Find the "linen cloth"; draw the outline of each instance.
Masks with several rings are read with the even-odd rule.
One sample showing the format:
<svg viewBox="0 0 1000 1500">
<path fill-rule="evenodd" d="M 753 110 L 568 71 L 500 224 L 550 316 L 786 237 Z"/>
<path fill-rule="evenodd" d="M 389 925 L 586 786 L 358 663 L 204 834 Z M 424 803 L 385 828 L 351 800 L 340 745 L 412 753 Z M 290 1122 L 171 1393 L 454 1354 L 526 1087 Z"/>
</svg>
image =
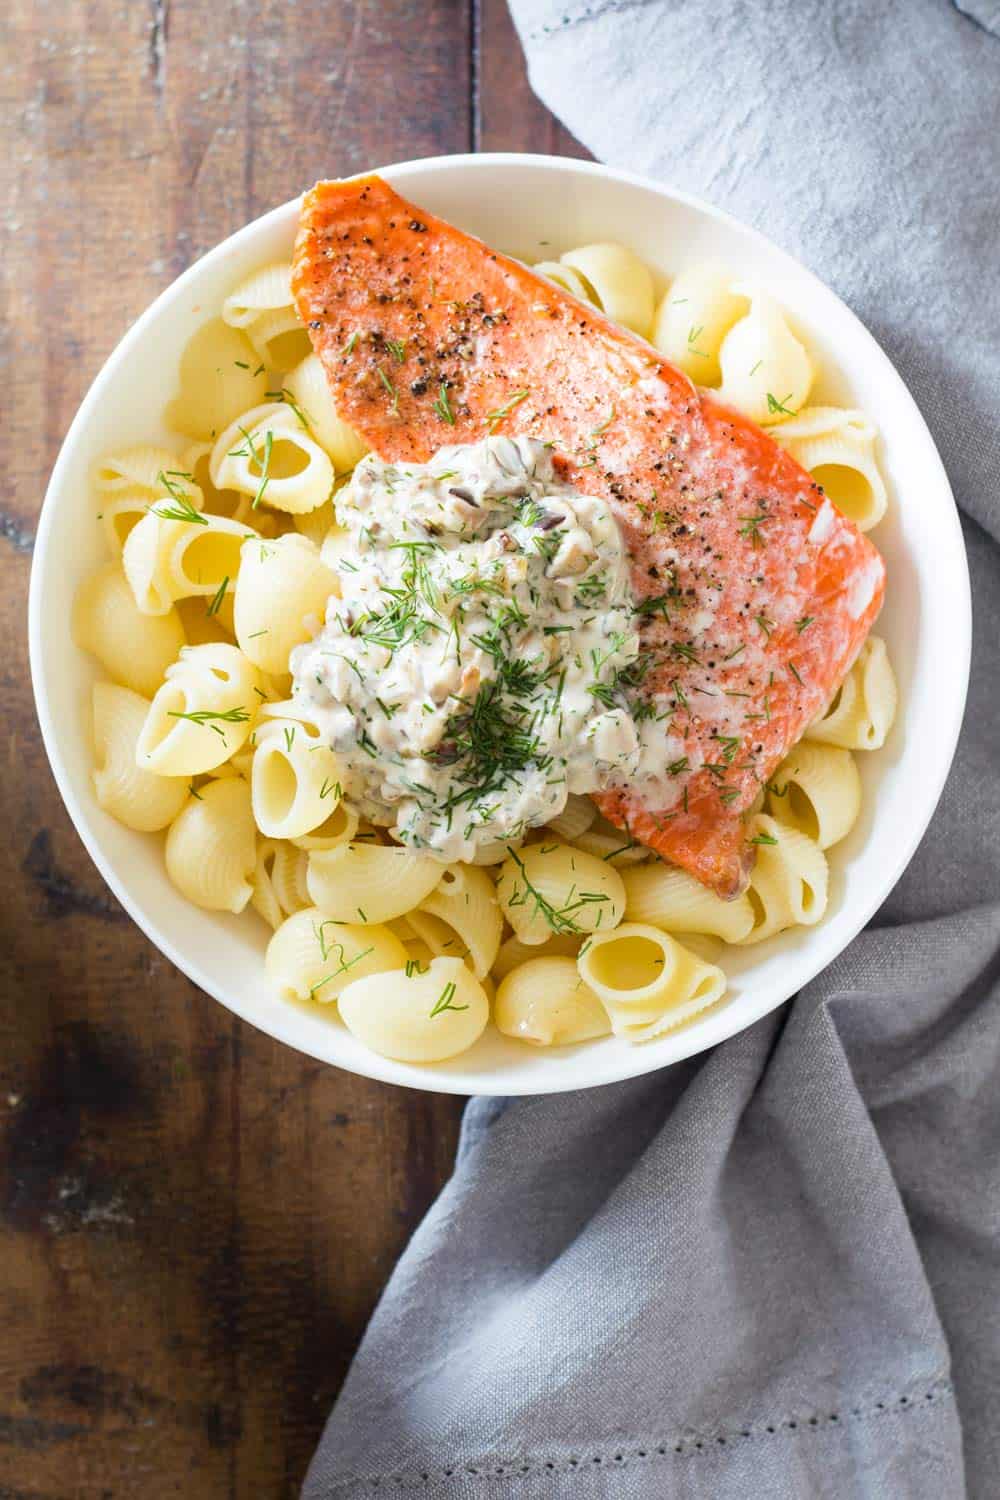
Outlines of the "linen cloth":
<svg viewBox="0 0 1000 1500">
<path fill-rule="evenodd" d="M 794 1002 L 708 1055 L 628 1083 L 566 1096 L 469 1104 L 455 1174 L 408 1247 L 374 1316 L 307 1478 L 305 1500 L 410 1490 L 447 1500 L 682 1497 L 686 1500 L 992 1500 L 1000 1494 L 1000 689 L 1000 0 L 589 0 L 512 0 L 537 93 L 596 155 L 706 196 L 771 235 L 831 283 L 877 335 L 913 389 L 940 446 L 964 514 L 975 607 L 974 669 L 964 734 L 938 813 L 913 862 L 870 928 Z"/>
</svg>

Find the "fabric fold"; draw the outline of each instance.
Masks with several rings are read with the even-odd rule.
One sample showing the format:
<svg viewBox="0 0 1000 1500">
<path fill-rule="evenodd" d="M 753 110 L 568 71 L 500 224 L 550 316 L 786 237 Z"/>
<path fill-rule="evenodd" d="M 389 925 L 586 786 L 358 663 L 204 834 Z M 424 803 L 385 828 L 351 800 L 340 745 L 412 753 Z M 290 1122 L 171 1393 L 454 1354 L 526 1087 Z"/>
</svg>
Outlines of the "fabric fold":
<svg viewBox="0 0 1000 1500">
<path fill-rule="evenodd" d="M 997 644 L 1000 633 L 1000 281 L 995 268 L 1000 207 L 1000 57 L 987 0 L 772 0 L 766 7 L 735 0 L 511 0 L 537 93 L 595 155 L 712 199 L 800 256 L 852 306 L 886 347 L 923 408 L 963 509 L 976 615 L 972 683 L 957 761 L 928 835 L 874 923 L 794 1002 L 712 1052 L 662 1072 L 584 1093 L 469 1104 L 454 1176 L 412 1240 L 381 1301 L 329 1422 L 302 1494 L 308 1500 L 415 1489 L 425 1496 L 663 1500 L 993 1500 L 1000 1461 L 1000 792 Z"/>
</svg>

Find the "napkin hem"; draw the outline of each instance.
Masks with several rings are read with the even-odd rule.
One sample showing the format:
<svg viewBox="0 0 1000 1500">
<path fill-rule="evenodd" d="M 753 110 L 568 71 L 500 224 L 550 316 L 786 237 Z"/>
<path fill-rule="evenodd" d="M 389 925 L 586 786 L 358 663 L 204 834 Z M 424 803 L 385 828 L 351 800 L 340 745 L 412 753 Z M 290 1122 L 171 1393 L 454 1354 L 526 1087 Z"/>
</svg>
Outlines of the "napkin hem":
<svg viewBox="0 0 1000 1500">
<path fill-rule="evenodd" d="M 716 1433 L 647 1439 L 602 1440 L 601 1451 L 560 1443 L 566 1451 L 558 1455 L 486 1452 L 455 1459 L 446 1466 L 420 1467 L 340 1478 L 329 1487 L 306 1490 L 316 1500 L 331 1500 L 392 1484 L 396 1489 L 443 1490 L 471 1489 L 503 1479 L 527 1482 L 539 1478 L 553 1483 L 559 1475 L 572 1475 L 578 1484 L 589 1470 L 600 1469 L 605 1476 L 632 1464 L 657 1465 L 661 1460 L 698 1459 L 740 1450 L 741 1444 L 781 1437 L 807 1440 L 811 1435 L 847 1438 L 859 1424 L 886 1423 L 947 1404 L 954 1407 L 954 1388 L 950 1379 L 942 1378 L 922 1387 L 856 1405 L 846 1410 L 783 1418 L 728 1428 Z"/>
</svg>

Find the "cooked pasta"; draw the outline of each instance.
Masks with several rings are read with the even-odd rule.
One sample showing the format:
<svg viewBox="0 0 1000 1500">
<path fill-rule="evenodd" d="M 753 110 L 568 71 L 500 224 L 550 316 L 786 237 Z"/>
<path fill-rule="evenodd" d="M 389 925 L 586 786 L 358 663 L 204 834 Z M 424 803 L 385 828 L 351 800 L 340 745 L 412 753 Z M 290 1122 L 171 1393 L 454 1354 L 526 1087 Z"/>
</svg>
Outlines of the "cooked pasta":
<svg viewBox="0 0 1000 1500">
<path fill-rule="evenodd" d="M 165 863 L 170 880 L 187 899 L 201 908 L 238 913 L 246 907 L 254 891 L 251 882 L 256 860 L 256 831 L 252 814 L 249 788 L 241 777 L 210 780 L 191 795 L 168 831 L 165 846 Z"/>
<path fill-rule="evenodd" d="M 336 523 L 332 498 L 312 511 L 299 514 L 293 517 L 294 529 L 309 540 L 320 552 L 330 531 L 334 529 Z"/>
<path fill-rule="evenodd" d="M 679 867 L 658 860 L 626 870 L 622 877 L 626 894 L 625 921 L 653 925 L 671 933 L 692 933 L 713 934 L 729 942 L 737 942 L 749 933 L 753 925 L 753 910 L 745 894 L 731 901 L 723 900 Z"/>
<path fill-rule="evenodd" d="M 268 385 L 266 371 L 243 332 L 226 324 L 221 318 L 212 318 L 196 331 L 186 346 L 181 358 L 179 376 L 179 391 L 166 409 L 169 426 L 190 438 L 202 441 L 213 441 L 242 412 L 253 408 L 263 401 Z"/>
<path fill-rule="evenodd" d="M 561 264 L 575 271 L 594 294 L 587 299 L 595 302 L 608 317 L 644 337 L 648 337 L 652 327 L 654 307 L 654 294 L 652 277 L 648 268 L 636 254 L 624 246 L 616 243 L 594 243 L 565 252 L 560 258 Z"/>
<path fill-rule="evenodd" d="M 222 318 L 231 327 L 247 329 L 266 312 L 292 308 L 291 265 L 289 261 L 271 262 L 247 275 L 225 299 L 222 306 Z"/>
<path fill-rule="evenodd" d="M 597 817 L 596 807 L 591 798 L 570 794 L 562 811 L 557 817 L 550 819 L 546 826 L 557 837 L 569 843 L 577 842 L 580 836 L 588 831 Z"/>
<path fill-rule="evenodd" d="M 271 839 L 260 839 L 258 843 L 254 873 L 252 878 L 253 892 L 251 904 L 272 928 L 276 929 L 286 917 L 310 905 L 306 881 L 308 858 L 307 853 L 288 842 Z"/>
<path fill-rule="evenodd" d="M 357 811 L 347 803 L 339 801 L 336 806 L 319 825 L 305 834 L 295 838 L 291 841 L 302 850 L 329 850 L 354 839 L 359 830 L 359 817 Z"/>
<path fill-rule="evenodd" d="M 748 824 L 748 836 L 756 848 L 756 858 L 747 895 L 754 911 L 754 925 L 748 934 L 738 941 L 742 945 L 756 944 L 794 925 L 814 925 L 823 915 L 828 901 L 828 866 L 825 856 L 817 843 L 796 828 L 781 823 L 767 814 L 757 814 Z"/>
<path fill-rule="evenodd" d="M 277 930 L 286 916 L 278 900 L 272 880 L 272 873 L 279 846 L 279 842 L 271 839 L 258 839 L 255 866 L 251 881 L 252 891 L 250 904 L 273 930 Z"/>
<path fill-rule="evenodd" d="M 618 868 L 646 861 L 650 858 L 652 852 L 599 814 L 587 829 L 576 835 L 572 842 L 579 848 L 601 860 Z"/>
<path fill-rule="evenodd" d="M 252 497 L 254 507 L 265 501 L 269 507 L 292 514 L 311 511 L 329 498 L 335 476 L 331 459 L 315 440 L 292 406 L 274 400 L 244 412 L 217 437 L 210 460 L 210 475 L 216 489 L 232 489 Z"/>
<path fill-rule="evenodd" d="M 138 764 L 161 775 L 191 775 L 213 770 L 240 749 L 250 735 L 259 701 L 259 673 L 238 649 L 223 642 L 183 648 L 177 661 L 167 669 L 165 679 L 152 701 L 137 745 Z"/>
<path fill-rule="evenodd" d="M 232 627 L 233 599 L 228 584 L 219 604 L 204 597 L 193 597 L 177 600 L 175 608 L 183 626 L 186 643 L 193 646 L 220 642 L 233 644 L 234 634 Z"/>
<path fill-rule="evenodd" d="M 123 553 L 123 567 L 137 605 L 142 614 L 159 615 L 167 613 L 174 602 L 182 598 L 208 596 L 222 601 L 239 570 L 241 549 L 249 533 L 246 525 L 222 516 L 202 515 L 198 522 L 164 518 L 154 510 L 136 524 L 126 540 Z"/>
<path fill-rule="evenodd" d="M 493 1015 L 498 1030 L 519 1040 L 541 1046 L 573 1044 L 606 1035 L 612 1030 L 607 1011 L 581 977 L 575 960 L 570 957 L 541 956 L 530 960 L 516 967 L 503 978 L 497 989 Z"/>
<path fill-rule="evenodd" d="M 578 973 L 605 1008 L 615 1035 L 634 1042 L 646 1041 L 680 1025 L 723 997 L 727 983 L 721 968 L 705 962 L 662 930 L 647 924 L 625 923 L 611 933 L 596 933 L 584 944 L 577 961 Z"/>
<path fill-rule="evenodd" d="M 435 956 L 424 973 L 416 967 L 354 979 L 339 995 L 339 1010 L 344 1021 L 353 1034 L 370 1049 L 382 1055 L 403 1061 L 428 1063 L 444 1060 L 468 1049 L 479 1038 L 489 1018 L 489 1002 L 482 986 L 461 959 Z"/>
<path fill-rule="evenodd" d="M 797 745 L 775 772 L 768 786 L 766 802 L 767 812 L 784 825 L 798 829 L 825 850 L 846 837 L 856 821 L 861 807 L 861 781 L 851 751 L 824 744 L 803 742 Z"/>
<path fill-rule="evenodd" d="M 807 729 L 805 739 L 856 750 L 877 750 L 884 744 L 894 721 L 897 705 L 897 686 L 884 640 L 871 635 L 863 646 L 855 664 L 825 711 Z"/>
<path fill-rule="evenodd" d="M 445 943 L 459 941 L 466 951 L 474 974 L 481 979 L 488 973 L 496 957 L 500 944 L 503 922 L 493 882 L 483 870 L 459 864 L 445 868 L 437 885 L 408 916 L 417 934 L 435 952 L 456 953 L 455 947 L 445 948 Z M 428 917 L 445 929 L 444 937 L 438 927 L 425 924 Z"/>
<path fill-rule="evenodd" d="M 312 434 L 330 457 L 338 475 L 348 474 L 368 449 L 362 438 L 339 416 L 322 366 L 317 356 L 311 353 L 286 376 L 285 387 L 302 413 Z"/>
<path fill-rule="evenodd" d="M 605 861 L 566 844 L 548 841 L 511 851 L 501 867 L 496 889 L 501 908 L 519 940 L 528 945 L 542 944 L 552 933 L 587 933 L 616 926 L 625 910 L 625 892 L 621 876 Z"/>
<path fill-rule="evenodd" d="M 256 666 L 269 673 L 286 673 L 291 648 L 307 640 L 324 618 L 326 605 L 336 577 L 322 561 L 315 546 L 305 537 L 291 533 L 269 542 L 248 541 L 242 551 L 234 597 L 234 619 L 236 636 L 241 649 Z"/>
<path fill-rule="evenodd" d="M 167 422 L 183 439 L 118 447 L 93 470 L 94 507 L 111 559 L 80 588 L 73 605 L 73 636 L 112 679 L 93 686 L 94 794 L 106 813 L 137 832 L 164 831 L 166 874 L 186 899 L 211 912 L 254 910 L 270 930 L 264 967 L 275 992 L 290 1003 L 322 1006 L 367 1048 L 415 1064 L 440 1062 L 472 1047 L 491 1017 L 501 1035 L 538 1047 L 647 1041 L 686 1023 L 726 995 L 720 954 L 820 920 L 828 901 L 827 849 L 846 837 L 859 815 L 862 786 L 852 751 L 882 746 L 896 714 L 896 684 L 883 640 L 870 636 L 841 687 L 742 816 L 756 859 L 747 892 L 727 902 L 601 816 L 591 798 L 573 793 L 546 826 L 518 825 L 518 835 L 461 837 L 472 858 L 449 865 L 422 849 L 405 819 L 382 826 L 342 740 L 325 734 L 323 708 L 291 673 L 290 654 L 342 611 L 348 632 L 367 619 L 351 490 L 339 496 L 368 445 L 342 417 L 292 301 L 289 261 L 275 261 L 244 277 L 185 346 Z M 884 516 L 888 496 L 876 459 L 877 429 L 860 410 L 807 404 L 816 374 L 812 358 L 772 295 L 716 264 L 687 265 L 660 296 L 648 265 L 622 244 L 581 245 L 535 267 L 539 275 L 647 339 L 693 380 L 768 428 L 838 508 L 867 530 Z M 421 754 L 422 719 L 445 703 L 474 704 L 480 674 L 459 647 L 433 622 L 443 652 L 401 749 L 399 786 L 409 786 L 406 756 Z M 454 801 L 455 818 L 491 816 L 486 793 L 470 783 Z M 483 725 L 484 787 L 507 723 Z M 492 575 L 451 578 L 457 592 L 503 592 Z M 386 655 L 411 626 L 408 614 L 388 608 Z M 456 738 L 473 733 L 472 716 L 454 713 Z M 405 537 L 417 581 L 416 552 L 438 544 Z M 447 442 L 448 397 L 443 385 L 436 406 Z M 459 484 L 442 499 L 479 506 Z M 407 707 L 390 694 L 386 722 Z M 550 290 L 539 288 L 539 316 Z"/>
<path fill-rule="evenodd" d="M 746 289 L 752 300 L 749 312 L 735 323 L 724 337 L 718 355 L 722 379 L 720 397 L 760 424 L 776 424 L 798 413 L 807 400 L 814 376 L 812 363 L 804 347 L 791 331 L 783 313 L 772 297 L 758 288 Z"/>
<path fill-rule="evenodd" d="M 410 912 L 426 898 L 441 880 L 445 867 L 433 858 L 401 848 L 352 841 L 327 850 L 314 850 L 309 854 L 308 887 L 311 899 L 328 916 L 341 921 L 358 921 L 362 923 L 382 923 Z"/>
<path fill-rule="evenodd" d="M 225 516 L 264 536 L 270 537 L 276 535 L 279 524 L 283 524 L 284 518 L 262 507 L 254 508 L 251 497 L 236 490 L 216 489 L 211 479 L 210 460 L 214 444 L 207 442 L 193 443 L 182 456 L 182 466 L 192 474 L 201 494 L 201 507 L 207 515 Z"/>
<path fill-rule="evenodd" d="M 595 291 L 572 266 L 556 261 L 543 261 L 535 264 L 532 269 L 539 275 L 584 302 L 596 306 L 600 305 Z"/>
<path fill-rule="evenodd" d="M 491 971 L 499 983 L 515 968 L 531 959 L 542 957 L 570 957 L 575 958 L 585 940 L 585 934 L 563 933 L 551 933 L 542 944 L 526 944 L 515 936 L 508 937 L 501 944 Z"/>
<path fill-rule="evenodd" d="M 775 428 L 774 436 L 810 474 L 835 505 L 865 531 L 877 525 L 887 509 L 887 491 L 875 458 L 877 428 L 861 411 L 818 406 L 808 407 Z"/>
<path fill-rule="evenodd" d="M 158 776 L 139 768 L 136 761 L 136 746 L 149 705 L 148 700 L 127 688 L 104 682 L 94 684 L 92 695 L 95 760 L 93 779 L 97 799 L 102 808 L 119 822 L 136 831 L 151 832 L 166 828 L 178 814 L 188 795 L 188 781 L 184 778 Z"/>
<path fill-rule="evenodd" d="M 182 461 L 169 449 L 153 445 L 139 444 L 115 451 L 105 457 L 98 466 L 94 478 L 95 489 L 100 497 L 141 493 L 147 497 L 147 505 L 185 500 L 196 508 L 200 507 L 201 495 L 192 475 L 183 468 Z"/>
<path fill-rule="evenodd" d="M 335 1001 L 348 985 L 368 975 L 380 975 L 405 968 L 407 957 L 403 944 L 384 926 L 376 924 L 362 926 L 335 922 L 315 907 L 306 907 L 283 921 L 269 942 L 265 962 L 268 975 L 280 995 L 301 1001 L 312 1000 L 325 1005 Z"/>
<path fill-rule="evenodd" d="M 651 340 L 661 352 L 701 386 L 718 386 L 722 378 L 719 355 L 723 340 L 730 329 L 748 310 L 748 299 L 733 289 L 731 272 L 719 264 L 693 265 L 679 274 L 659 301 Z"/>
<path fill-rule="evenodd" d="M 73 637 L 77 645 L 94 656 L 114 681 L 147 697 L 152 697 L 160 685 L 169 666 L 174 662 L 185 643 L 184 630 L 176 610 L 172 609 L 154 619 L 143 615 L 137 608 L 133 594 L 118 562 L 111 560 L 93 573 L 81 585 L 74 601 L 72 620 Z"/>
<path fill-rule="evenodd" d="M 340 768 L 332 750 L 301 721 L 269 716 L 262 719 L 255 732 L 255 751 L 252 764 L 251 781 L 254 817 L 262 833 L 274 839 L 289 839 L 307 834 L 325 821 L 341 797 Z"/>
</svg>

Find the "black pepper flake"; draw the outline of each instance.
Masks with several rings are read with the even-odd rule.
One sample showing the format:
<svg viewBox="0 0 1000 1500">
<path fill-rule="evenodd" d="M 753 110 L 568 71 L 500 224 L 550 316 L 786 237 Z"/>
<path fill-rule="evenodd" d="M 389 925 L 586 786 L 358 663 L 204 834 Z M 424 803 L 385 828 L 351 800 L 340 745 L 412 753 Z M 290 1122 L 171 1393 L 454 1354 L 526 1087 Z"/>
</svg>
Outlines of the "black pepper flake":
<svg viewBox="0 0 1000 1500">
<path fill-rule="evenodd" d="M 421 221 L 414 219 L 410 221 L 408 228 L 413 232 L 418 233 L 427 232 L 427 225 Z"/>
</svg>

